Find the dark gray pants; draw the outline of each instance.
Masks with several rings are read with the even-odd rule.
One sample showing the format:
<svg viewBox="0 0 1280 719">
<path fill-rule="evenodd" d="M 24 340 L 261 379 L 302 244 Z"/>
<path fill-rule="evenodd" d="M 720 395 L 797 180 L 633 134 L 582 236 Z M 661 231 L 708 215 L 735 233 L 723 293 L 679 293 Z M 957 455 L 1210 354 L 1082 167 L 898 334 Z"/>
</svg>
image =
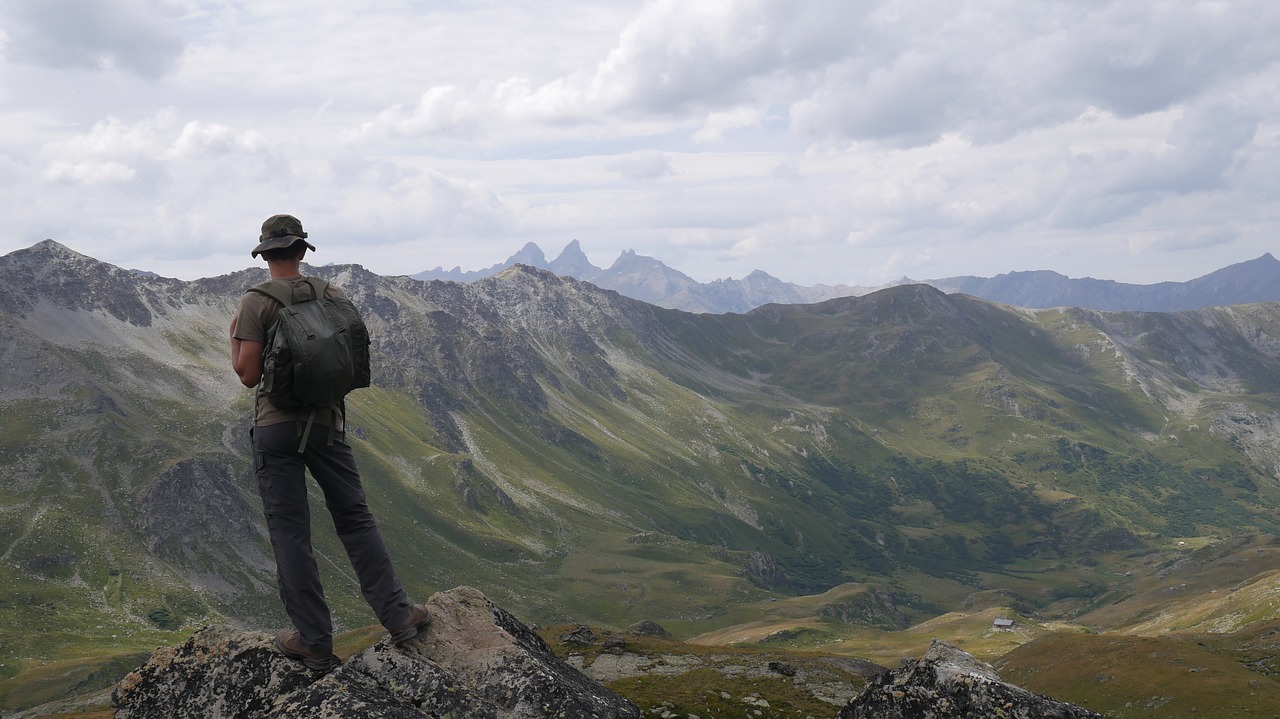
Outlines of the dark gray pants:
<svg viewBox="0 0 1280 719">
<path fill-rule="evenodd" d="M 314 426 L 304 452 L 297 452 L 301 433 L 298 423 L 287 423 L 254 427 L 252 433 L 256 477 L 277 565 L 278 586 L 285 610 L 306 645 L 315 651 L 332 652 L 332 623 L 312 549 L 310 515 L 304 469 L 308 469 L 322 491 L 338 536 L 344 546 L 359 581 L 363 595 L 383 627 L 395 627 L 408 619 L 410 603 L 391 563 L 387 548 L 368 506 L 353 456 L 342 432 L 333 432 L 331 444 L 329 426 Z"/>
</svg>

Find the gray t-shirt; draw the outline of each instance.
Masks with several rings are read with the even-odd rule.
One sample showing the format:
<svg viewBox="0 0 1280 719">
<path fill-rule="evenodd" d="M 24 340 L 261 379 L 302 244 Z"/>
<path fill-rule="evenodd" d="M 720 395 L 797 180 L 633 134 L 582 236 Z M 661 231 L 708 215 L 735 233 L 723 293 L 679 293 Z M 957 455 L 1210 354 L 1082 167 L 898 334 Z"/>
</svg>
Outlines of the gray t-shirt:
<svg viewBox="0 0 1280 719">
<path fill-rule="evenodd" d="M 245 292 L 236 313 L 236 329 L 234 335 L 237 339 L 258 342 L 266 347 L 268 332 L 275 320 L 277 312 L 281 306 L 279 302 L 259 292 Z M 292 421 L 307 421 L 311 416 L 311 410 L 281 410 L 271 403 L 263 392 L 255 392 L 257 396 L 254 425 L 265 426 Z M 317 411 L 314 416 L 314 423 L 327 426 L 336 422 L 336 429 L 344 429 L 341 408 L 335 405 L 330 411 Z M 305 278 L 300 276 L 293 278 L 275 278 L 270 281 L 291 289 L 302 284 Z M 329 298 L 346 298 L 344 290 L 329 284 L 324 295 Z"/>
</svg>

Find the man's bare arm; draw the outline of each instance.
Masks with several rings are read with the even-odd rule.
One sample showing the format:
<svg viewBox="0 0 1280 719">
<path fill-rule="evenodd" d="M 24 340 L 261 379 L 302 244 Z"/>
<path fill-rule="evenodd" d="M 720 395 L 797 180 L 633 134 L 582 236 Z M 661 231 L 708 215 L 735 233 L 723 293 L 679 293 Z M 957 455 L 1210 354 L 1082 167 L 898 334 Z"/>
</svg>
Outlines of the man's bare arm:
<svg viewBox="0 0 1280 719">
<path fill-rule="evenodd" d="M 258 385 L 262 375 L 262 354 L 264 347 L 263 343 L 250 340 L 241 340 L 234 336 L 237 320 L 233 317 L 230 328 L 231 340 L 231 362 L 233 369 L 244 386 L 253 388 Z"/>
</svg>

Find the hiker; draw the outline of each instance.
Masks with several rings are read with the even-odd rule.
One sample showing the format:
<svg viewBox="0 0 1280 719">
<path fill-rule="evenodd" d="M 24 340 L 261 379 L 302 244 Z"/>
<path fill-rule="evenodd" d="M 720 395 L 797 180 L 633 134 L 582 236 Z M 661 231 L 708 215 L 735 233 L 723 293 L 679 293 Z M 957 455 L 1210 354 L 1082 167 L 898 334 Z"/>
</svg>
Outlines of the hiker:
<svg viewBox="0 0 1280 719">
<path fill-rule="evenodd" d="M 313 555 L 305 468 L 320 487 L 338 534 L 358 578 L 362 594 L 397 645 L 414 637 L 430 620 L 425 605 L 411 604 L 392 566 L 389 553 L 367 503 L 351 448 L 345 441 L 345 413 L 340 399 L 329 407 L 282 408 L 267 395 L 273 370 L 264 381 L 264 353 L 281 330 L 273 331 L 278 315 L 287 302 L 310 299 L 318 287 L 330 304 L 344 303 L 358 322 L 358 315 L 342 290 L 319 279 L 302 277 L 301 264 L 307 250 L 315 251 L 298 219 L 289 215 L 275 215 L 264 221 L 259 241 L 250 256 L 264 258 L 272 280 L 245 293 L 230 326 L 232 367 L 245 387 L 257 387 L 254 420 L 250 432 L 254 467 L 277 567 L 277 580 L 282 603 L 295 629 L 278 632 L 274 645 L 289 657 L 302 660 L 311 670 L 326 671 L 341 663 L 332 651 L 332 623 Z"/>
</svg>

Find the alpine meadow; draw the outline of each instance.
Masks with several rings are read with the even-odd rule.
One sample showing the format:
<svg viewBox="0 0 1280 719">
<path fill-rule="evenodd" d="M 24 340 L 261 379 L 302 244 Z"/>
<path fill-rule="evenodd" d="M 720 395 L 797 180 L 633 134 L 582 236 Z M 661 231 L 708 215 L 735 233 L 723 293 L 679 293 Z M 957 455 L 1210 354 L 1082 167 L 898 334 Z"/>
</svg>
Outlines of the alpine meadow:
<svg viewBox="0 0 1280 719">
<path fill-rule="evenodd" d="M 519 263 L 471 283 L 380 276 L 353 264 L 309 269 L 344 288 L 363 315 L 372 336 L 373 386 L 348 396 L 349 431 L 374 511 L 412 598 L 469 584 L 527 622 L 619 628 L 653 620 L 695 652 L 708 645 L 859 657 L 888 667 L 945 637 L 1031 688 L 1115 716 L 1195 716 L 1243 716 L 1280 698 L 1275 632 L 1280 618 L 1280 303 L 1243 304 L 1171 313 L 1017 308 L 914 283 L 806 305 L 769 304 L 742 314 L 697 314 L 663 308 Z M 252 394 L 236 382 L 227 361 L 227 323 L 243 291 L 266 278 L 262 269 L 191 281 L 147 276 L 97 261 L 49 240 L 0 258 L 0 617 L 0 710 L 22 708 L 110 686 L 162 644 L 179 644 L 207 623 L 258 629 L 286 626 L 248 455 Z M 316 531 L 317 557 L 341 630 L 356 631 L 373 622 L 333 532 Z M 1015 620 L 1013 632 L 991 629 L 1001 616 Z M 317 493 L 313 521 L 328 522 Z"/>
</svg>

